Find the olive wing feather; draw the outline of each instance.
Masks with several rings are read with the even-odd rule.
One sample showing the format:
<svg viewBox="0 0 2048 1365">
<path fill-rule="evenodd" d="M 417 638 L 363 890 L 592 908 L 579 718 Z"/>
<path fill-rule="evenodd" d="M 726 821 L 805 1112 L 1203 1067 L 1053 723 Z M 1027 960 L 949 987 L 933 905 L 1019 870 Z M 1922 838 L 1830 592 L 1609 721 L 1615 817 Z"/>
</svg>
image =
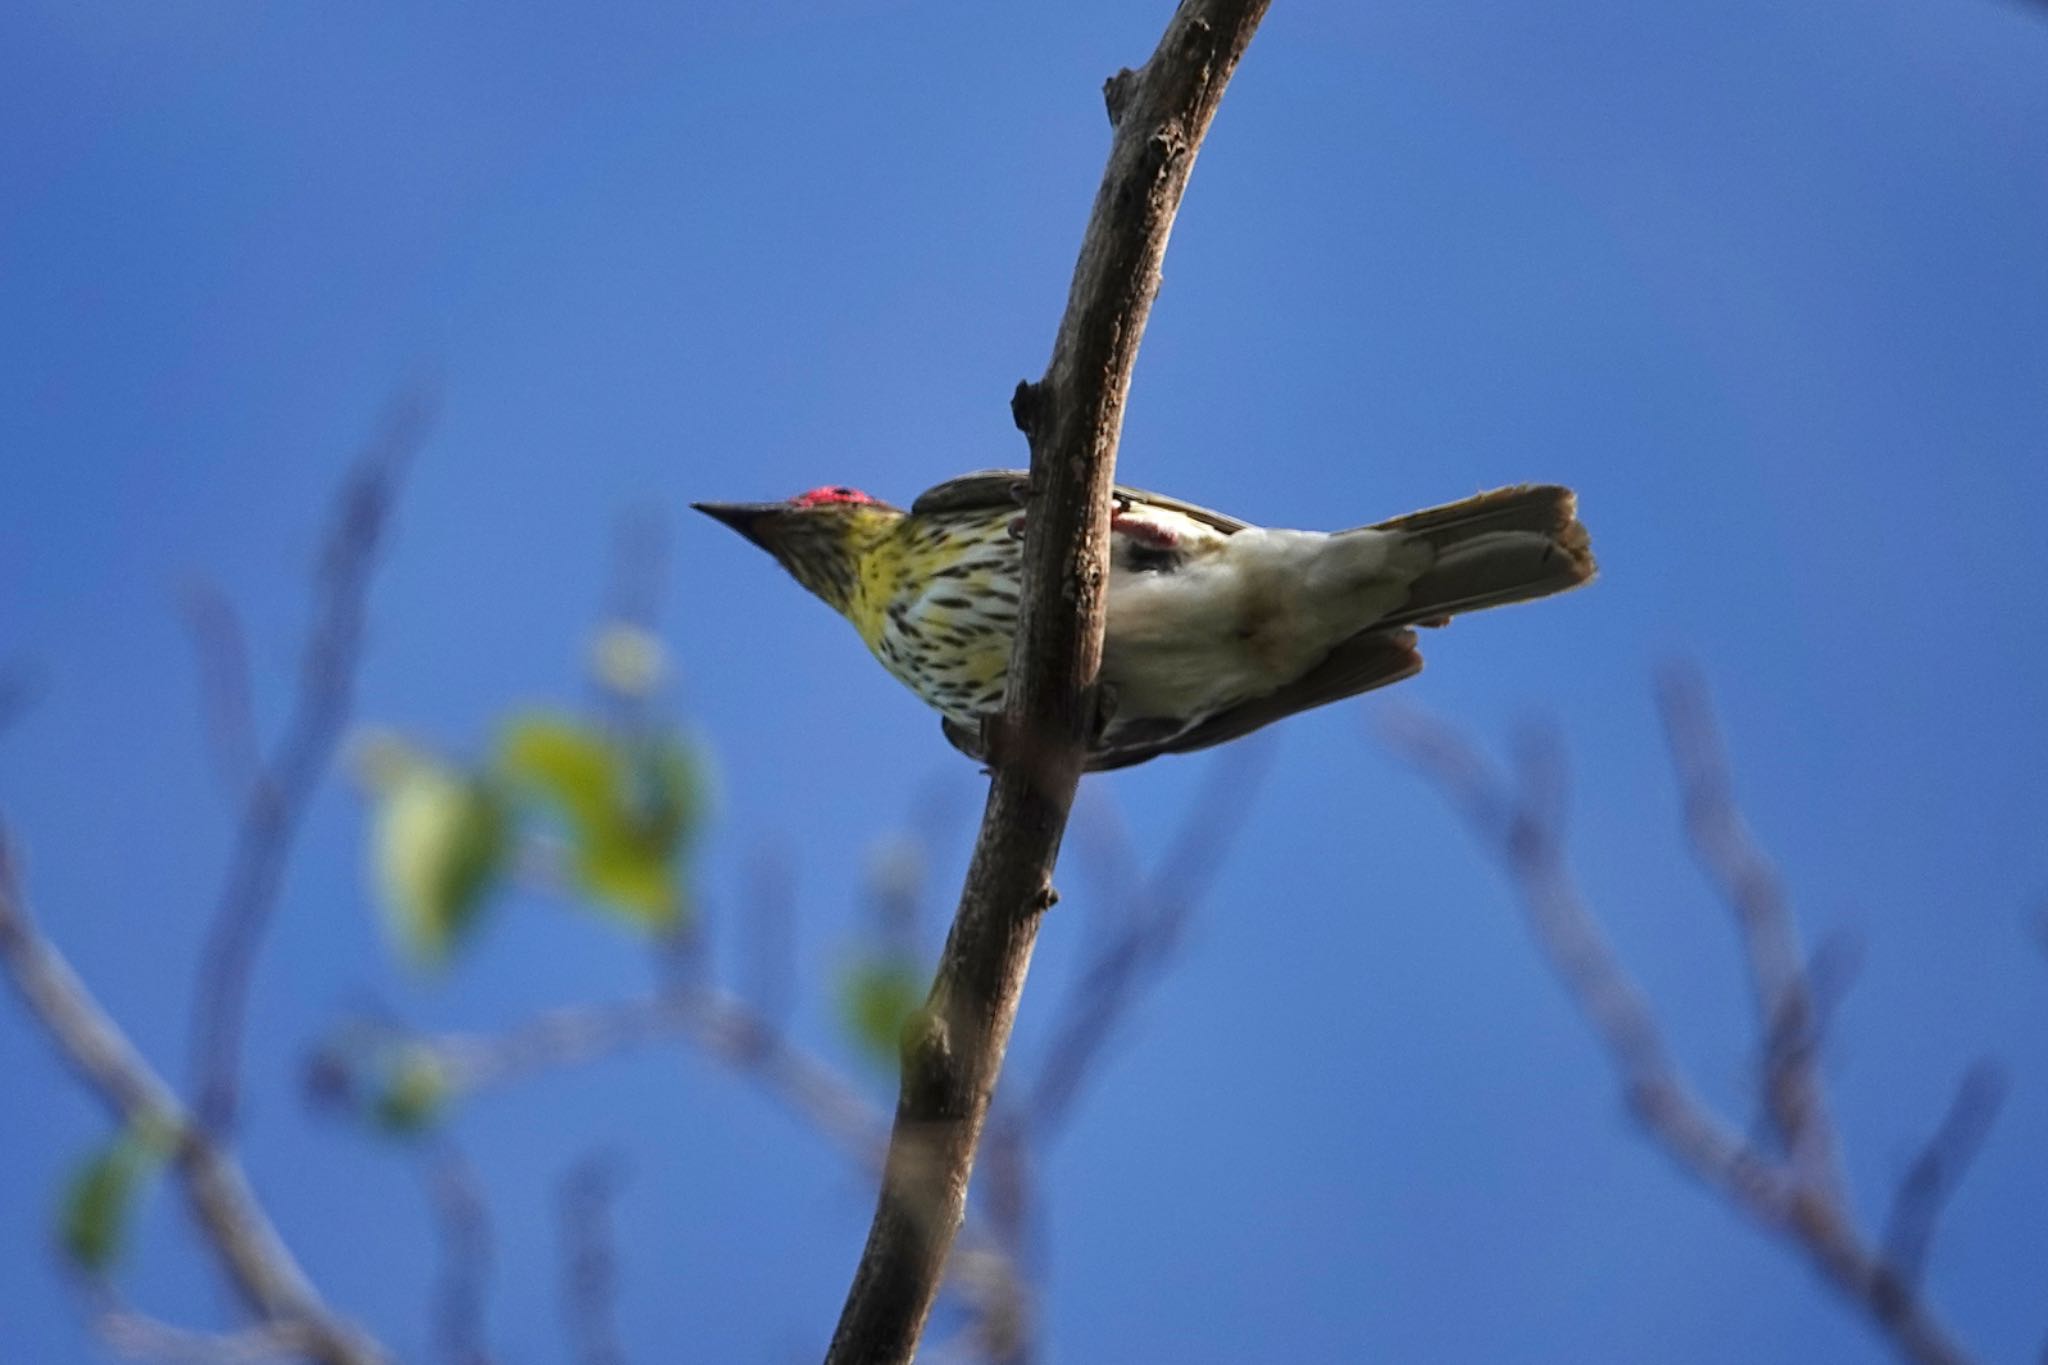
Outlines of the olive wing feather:
<svg viewBox="0 0 2048 1365">
<path fill-rule="evenodd" d="M 1011 469 L 991 469 L 969 473 L 941 483 L 923 492 L 911 505 L 913 515 L 943 514 L 987 510 L 993 508 L 1023 508 L 1029 493 L 1028 471 Z M 1112 492 L 1120 499 L 1175 511 L 1208 525 L 1227 535 L 1246 529 L 1249 523 L 1192 503 L 1126 485 L 1117 485 Z"/>
</svg>

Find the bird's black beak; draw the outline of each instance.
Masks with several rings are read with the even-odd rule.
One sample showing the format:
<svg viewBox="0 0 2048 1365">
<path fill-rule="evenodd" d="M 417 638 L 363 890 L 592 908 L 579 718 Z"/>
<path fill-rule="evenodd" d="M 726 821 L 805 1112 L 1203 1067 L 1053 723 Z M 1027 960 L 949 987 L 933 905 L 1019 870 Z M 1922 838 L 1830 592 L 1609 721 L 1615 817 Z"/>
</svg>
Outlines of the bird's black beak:
<svg viewBox="0 0 2048 1365">
<path fill-rule="evenodd" d="M 727 525 L 757 545 L 768 548 L 762 533 L 775 514 L 783 510 L 781 503 L 716 503 L 698 502 L 690 505 L 695 509 Z"/>
</svg>

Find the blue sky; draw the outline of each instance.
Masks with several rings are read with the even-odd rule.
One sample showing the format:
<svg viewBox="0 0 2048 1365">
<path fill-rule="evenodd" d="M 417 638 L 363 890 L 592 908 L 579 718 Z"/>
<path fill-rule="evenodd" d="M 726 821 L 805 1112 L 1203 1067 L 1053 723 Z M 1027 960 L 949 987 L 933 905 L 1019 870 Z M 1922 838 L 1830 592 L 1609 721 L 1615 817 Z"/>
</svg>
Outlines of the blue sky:
<svg viewBox="0 0 2048 1365">
<path fill-rule="evenodd" d="M 265 722 L 285 704 L 325 502 L 387 395 L 422 371 L 442 377 L 444 416 L 408 487 L 374 596 L 362 715 L 476 753 L 509 707 L 576 696 L 618 516 L 648 506 L 676 519 L 665 635 L 681 670 L 676 705 L 719 755 L 723 799 L 698 875 L 730 966 L 752 861 L 784 861 L 797 889 L 801 1037 L 855 1069 L 823 989 L 862 932 L 861 868 L 907 826 L 930 839 L 934 937 L 971 837 L 979 784 L 842 624 L 688 504 L 850 482 L 898 501 L 959 470 L 1022 460 L 1006 397 L 1043 365 L 1107 142 L 1099 82 L 1150 51 L 1164 5 L 947 6 L 909 3 L 304 6 L 25 0 L 0 14 L 0 652 L 35 664 L 44 699 L 0 737 L 0 799 L 44 923 L 161 1067 L 179 1077 L 192 968 L 231 826 L 206 760 L 178 585 L 209 576 L 244 610 Z M 2048 654 L 2040 630 L 2048 535 L 2048 18 L 1992 0 L 1721 5 L 1282 4 L 1260 32 L 1200 159 L 1140 361 L 1120 468 L 1128 480 L 1279 525 L 1353 525 L 1518 479 L 1576 485 L 1606 573 L 1595 589 L 1446 631 L 1403 696 L 1499 743 L 1531 716 L 1555 719 L 1575 755 L 1574 843 L 1589 891 L 1704 1091 L 1740 1118 L 1752 1053 L 1731 935 L 1683 854 L 1648 686 L 1658 660 L 1698 658 L 1723 708 L 1745 801 L 1813 936 L 1852 933 L 1865 957 L 1826 1058 L 1860 1209 L 1874 1219 L 1972 1059 L 2002 1060 L 2011 1098 L 1936 1247 L 1930 1286 L 1955 1329 L 1986 1360 L 2030 1359 L 2048 1332 L 2048 964 L 2026 926 L 2048 893 Z M 1044 1170 L 1048 1360 L 1857 1361 L 1883 1352 L 1796 1262 L 1677 1175 L 1625 1122 L 1607 1070 L 1451 812 L 1373 737 L 1378 700 L 1293 719 L 1174 970 L 1144 1002 Z M 623 1159 L 621 1333 L 631 1359 L 802 1360 L 822 1347 L 865 1229 L 870 1191 L 825 1143 L 701 1058 L 663 1050 L 550 1077 L 464 1110 L 454 1128 L 490 1186 L 501 1254 L 489 1310 L 506 1361 L 567 1359 L 554 1299 L 553 1182 L 592 1149 Z M 246 1161 L 322 1288 L 410 1359 L 429 1359 L 433 1233 L 405 1153 L 302 1112 L 296 1065 L 338 1014 L 371 1001 L 425 1027 L 501 1027 L 544 1005 L 644 990 L 648 966 L 625 934 L 538 901 L 512 901 L 445 981 L 393 964 L 370 909 L 359 797 L 339 778 L 319 796 L 256 987 Z M 32 1362 L 96 1360 L 40 1231 L 62 1175 L 106 1130 L 11 999 L 0 1010 L 0 1355 Z M 174 1197 L 149 1204 L 121 1282 L 141 1305 L 195 1324 L 231 1320 Z M 1025 1065 L 1103 906 L 1077 867 L 1046 927 L 1017 1045 Z M 1216 759 L 1198 756 L 1088 784 L 1156 853 Z"/>
</svg>

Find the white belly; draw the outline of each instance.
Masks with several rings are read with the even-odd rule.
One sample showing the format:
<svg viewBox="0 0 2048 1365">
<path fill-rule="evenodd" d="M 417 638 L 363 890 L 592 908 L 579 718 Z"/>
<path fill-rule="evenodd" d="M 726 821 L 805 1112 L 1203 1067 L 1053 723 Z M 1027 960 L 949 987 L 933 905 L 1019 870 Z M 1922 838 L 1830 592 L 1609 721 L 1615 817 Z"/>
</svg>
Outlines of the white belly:
<svg viewBox="0 0 2048 1365">
<path fill-rule="evenodd" d="M 1359 531 L 1333 537 L 1321 533 L 1256 529 L 1239 532 L 1212 553 L 1171 573 L 1113 570 L 1110 585 L 1103 677 L 1115 690 L 1116 714 L 1125 719 L 1198 716 L 1270 692 L 1300 676 L 1323 659 L 1336 644 L 1403 605 L 1412 576 L 1427 562 L 1409 564 L 1399 537 Z"/>
</svg>

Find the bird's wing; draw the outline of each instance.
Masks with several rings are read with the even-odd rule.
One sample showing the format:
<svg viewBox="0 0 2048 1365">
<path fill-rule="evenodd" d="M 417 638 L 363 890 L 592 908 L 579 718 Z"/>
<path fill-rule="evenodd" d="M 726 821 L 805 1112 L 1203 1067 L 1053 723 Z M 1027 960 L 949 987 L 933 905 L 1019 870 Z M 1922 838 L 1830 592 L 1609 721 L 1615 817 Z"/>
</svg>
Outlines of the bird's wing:
<svg viewBox="0 0 2048 1365">
<path fill-rule="evenodd" d="M 1089 754 L 1088 771 L 1104 771 L 1129 766 L 1162 754 L 1190 752 L 1234 740 L 1280 719 L 1404 680 L 1420 672 L 1424 664 L 1412 630 L 1367 630 L 1345 640 L 1305 674 L 1272 692 L 1211 714 L 1193 725 L 1175 729 L 1172 721 L 1140 721 L 1119 727 L 1113 719 L 1101 743 Z"/>
<path fill-rule="evenodd" d="M 940 483 L 922 493 L 912 504 L 912 514 L 928 514 L 983 510 L 998 507 L 1022 509 L 1028 493 L 1028 471 L 1012 469 L 994 469 L 972 472 Z M 1181 500 L 1125 485 L 1116 485 L 1114 495 L 1136 504 L 1144 504 L 1178 512 L 1230 535 L 1244 529 L 1249 523 Z"/>
<path fill-rule="evenodd" d="M 990 469 L 973 472 L 944 481 L 926 490 L 910 506 L 913 515 L 974 511 L 1000 506 L 1022 508 L 1029 479 L 1025 470 Z"/>
<path fill-rule="evenodd" d="M 1339 644 L 1324 660 L 1295 681 L 1265 695 L 1215 713 L 1191 725 L 1166 719 L 1111 723 L 1105 735 L 1088 756 L 1087 771 L 1107 771 L 1134 765 L 1163 754 L 1190 752 L 1230 741 L 1292 714 L 1358 695 L 1414 676 L 1424 667 L 1412 630 L 1367 630 Z M 950 720 L 943 721 L 944 736 L 956 749 L 980 762 L 986 762 L 978 732 Z"/>
</svg>

